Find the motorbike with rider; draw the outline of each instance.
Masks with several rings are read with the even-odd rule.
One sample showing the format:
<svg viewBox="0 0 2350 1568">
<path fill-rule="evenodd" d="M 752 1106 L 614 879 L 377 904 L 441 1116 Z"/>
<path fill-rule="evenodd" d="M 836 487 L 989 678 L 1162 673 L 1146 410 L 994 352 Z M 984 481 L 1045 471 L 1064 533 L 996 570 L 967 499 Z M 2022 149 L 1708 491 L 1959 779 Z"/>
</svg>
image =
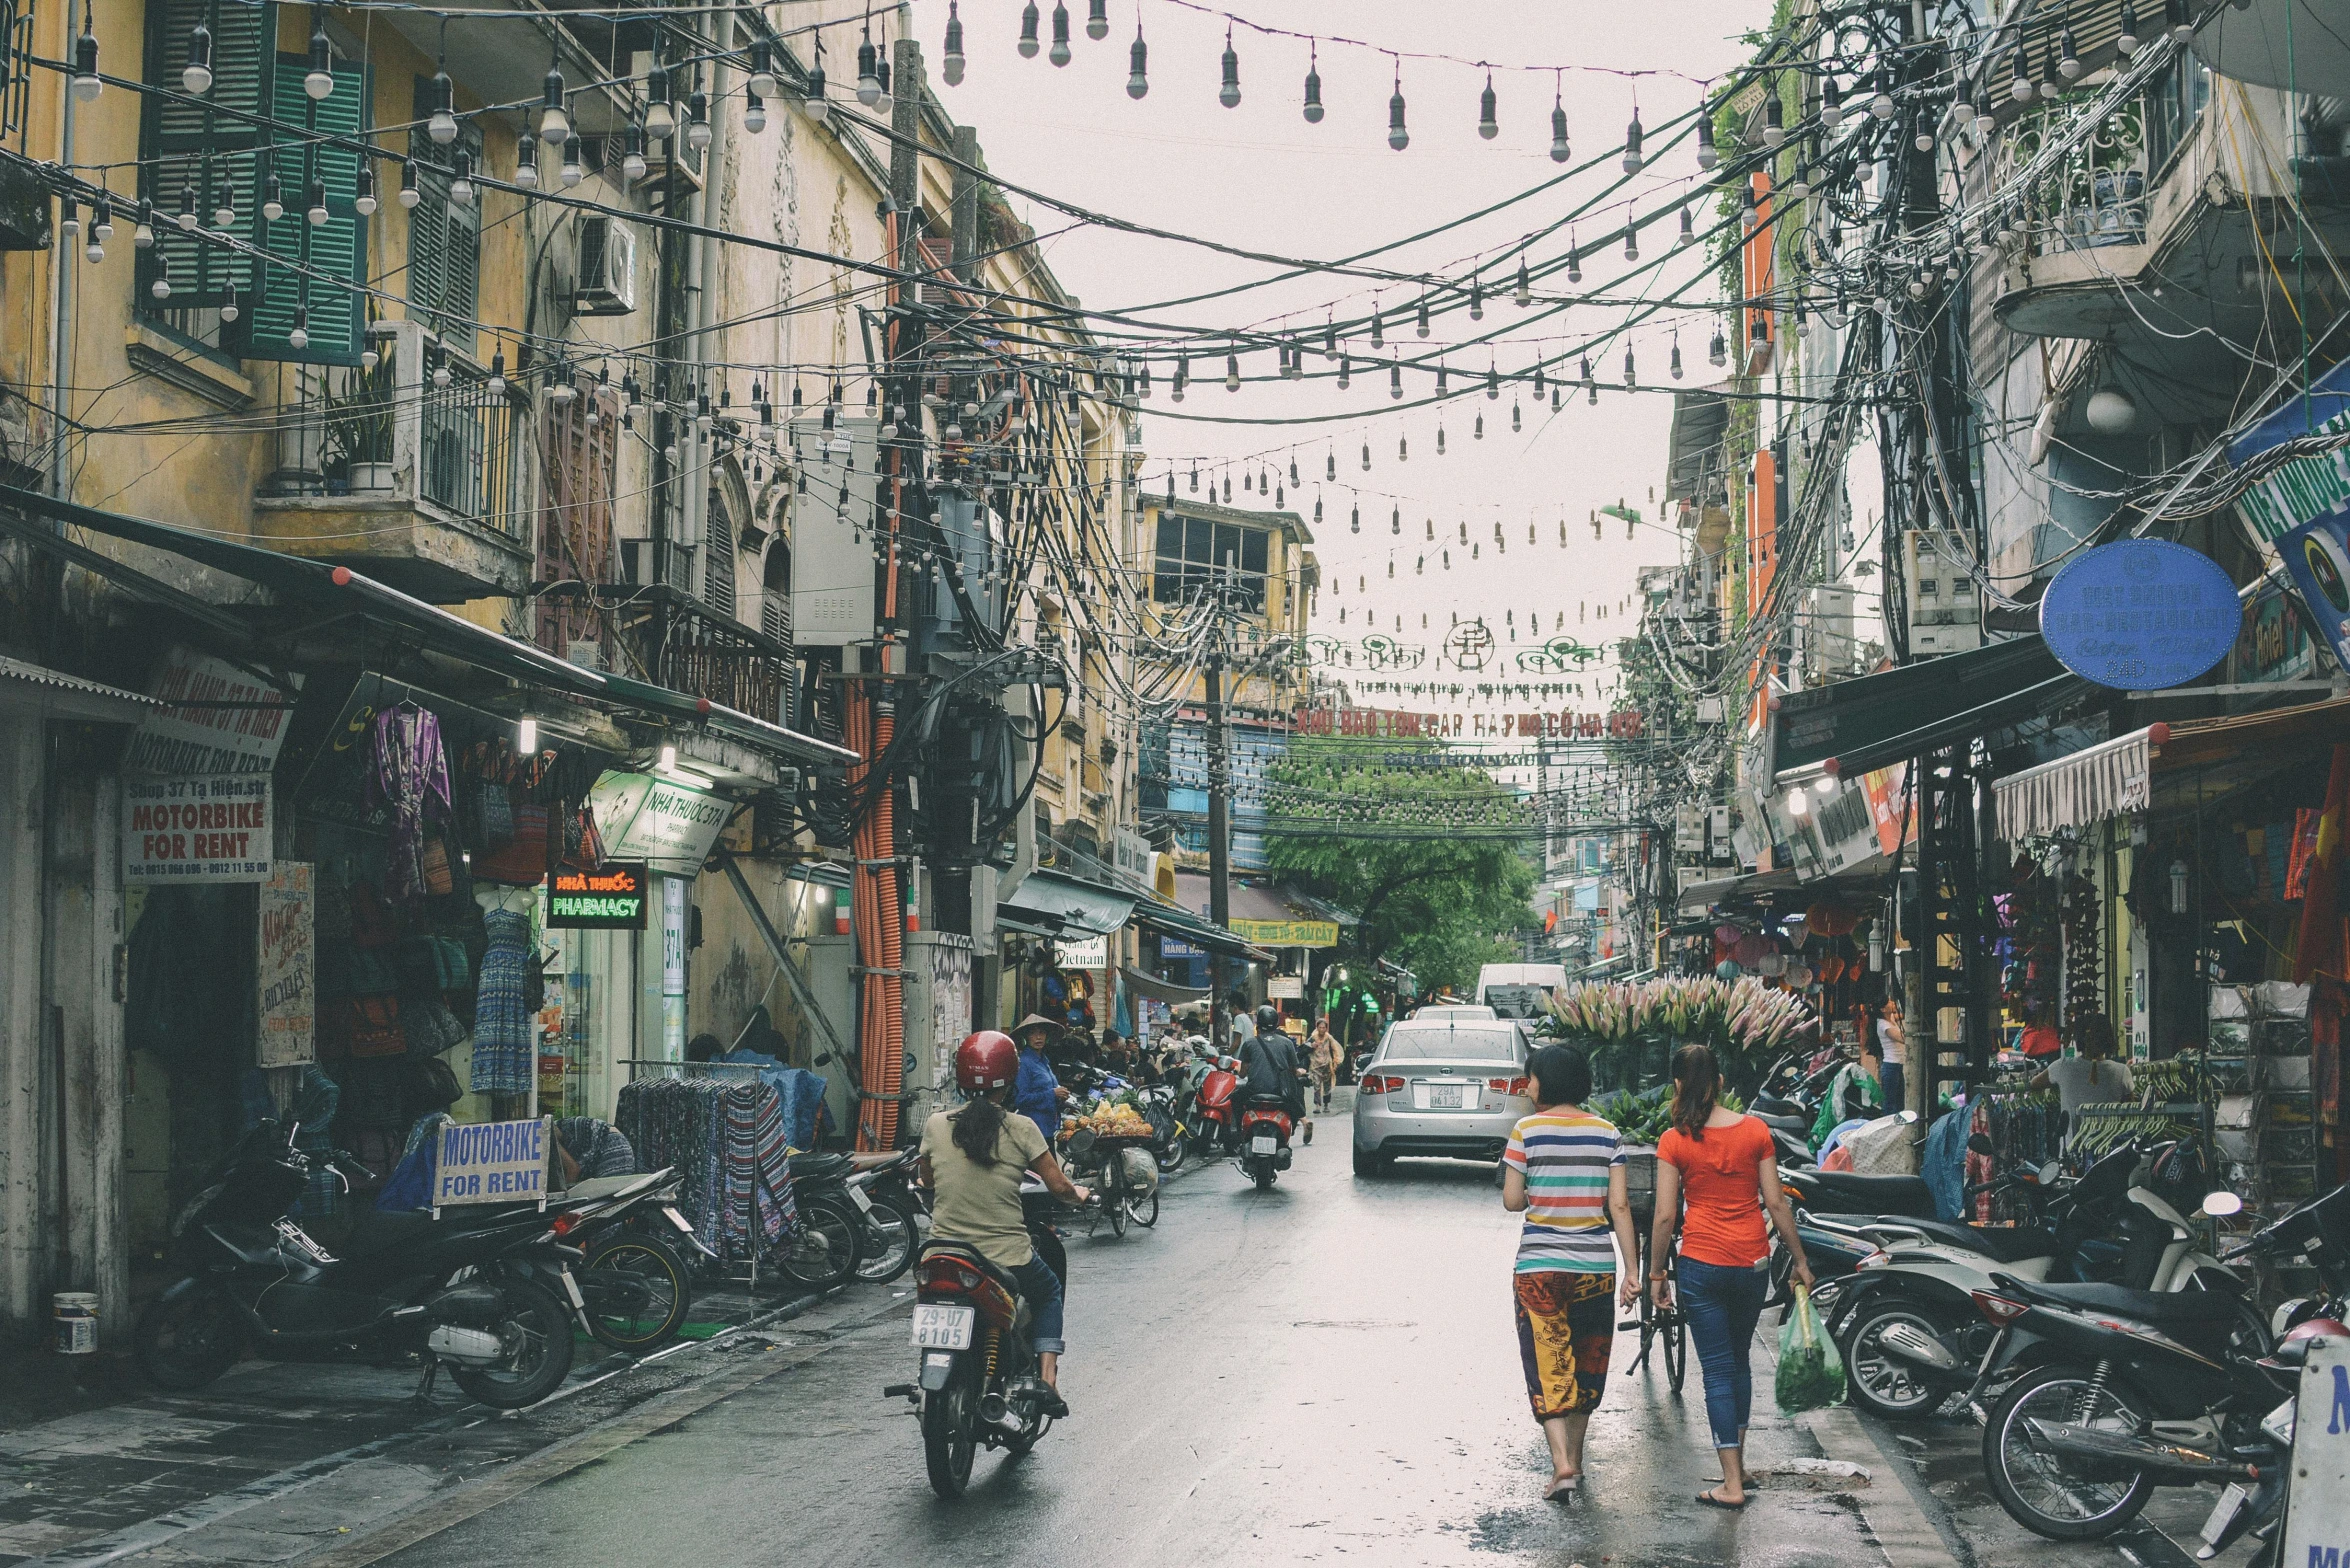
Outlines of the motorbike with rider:
<svg viewBox="0 0 2350 1568">
<path fill-rule="evenodd" d="M 959 1108 L 933 1113 L 922 1130 L 920 1168 L 932 1196 L 932 1229 L 918 1266 L 913 1342 L 923 1353 L 919 1383 L 894 1389 L 918 1400 L 931 1481 L 942 1496 L 957 1496 L 967 1486 L 974 1452 L 982 1444 L 1023 1453 L 1070 1409 L 1056 1387 L 1062 1330 L 1063 1281 L 1039 1248 L 1021 1192 L 1030 1174 L 1065 1204 L 1084 1205 L 1092 1194 L 1069 1179 L 1034 1122 L 1007 1106 L 1019 1068 L 1017 1046 L 1000 1031 L 981 1031 L 966 1038 L 954 1056 L 957 1084 L 969 1098 Z"/>
</svg>

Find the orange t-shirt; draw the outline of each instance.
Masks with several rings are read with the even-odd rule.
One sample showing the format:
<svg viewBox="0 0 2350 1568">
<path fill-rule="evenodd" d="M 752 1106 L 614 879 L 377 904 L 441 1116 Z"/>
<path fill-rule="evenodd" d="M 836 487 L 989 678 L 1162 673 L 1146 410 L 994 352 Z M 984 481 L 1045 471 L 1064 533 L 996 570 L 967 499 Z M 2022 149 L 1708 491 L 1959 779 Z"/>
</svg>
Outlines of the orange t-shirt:
<svg viewBox="0 0 2350 1568">
<path fill-rule="evenodd" d="M 1775 1156 L 1776 1147 L 1768 1126 L 1749 1115 L 1732 1126 L 1707 1128 L 1701 1140 L 1689 1138 L 1676 1127 L 1665 1132 L 1656 1155 L 1679 1170 L 1684 1205 L 1680 1255 L 1720 1267 L 1751 1267 L 1768 1257 L 1768 1245 L 1760 1199 L 1759 1162 Z"/>
</svg>

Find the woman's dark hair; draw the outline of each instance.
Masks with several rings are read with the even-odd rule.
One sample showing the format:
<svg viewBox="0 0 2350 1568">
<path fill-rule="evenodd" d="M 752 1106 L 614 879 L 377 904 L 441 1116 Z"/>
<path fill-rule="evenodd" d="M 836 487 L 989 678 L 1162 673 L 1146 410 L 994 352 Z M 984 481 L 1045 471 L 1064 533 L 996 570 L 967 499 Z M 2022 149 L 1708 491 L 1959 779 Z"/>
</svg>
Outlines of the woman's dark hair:
<svg viewBox="0 0 2350 1568">
<path fill-rule="evenodd" d="M 1706 1125 L 1716 1106 L 1720 1087 L 1719 1068 L 1713 1052 L 1703 1044 L 1692 1043 L 1682 1047 L 1673 1057 L 1673 1091 L 1671 1116 L 1674 1127 L 1693 1141 L 1702 1141 Z"/>
<path fill-rule="evenodd" d="M 705 1032 L 693 1037 L 685 1046 L 684 1059 L 693 1062 L 706 1062 L 715 1060 L 725 1052 L 725 1045 L 716 1034 Z"/>
<path fill-rule="evenodd" d="M 2084 1014 L 2076 1028 L 2076 1047 L 2083 1056 L 2094 1058 L 2112 1057 L 2115 1053 L 2116 1045 L 2115 1029 L 2110 1019 L 2101 1012 Z"/>
<path fill-rule="evenodd" d="M 1537 1102 L 1542 1105 L 1579 1104 L 1590 1095 L 1592 1082 L 1588 1057 L 1582 1049 L 1570 1045 L 1552 1044 L 1535 1049 L 1528 1061 L 1528 1072 L 1535 1082 Z"/>
<path fill-rule="evenodd" d="M 982 1094 L 971 1099 L 953 1118 L 952 1142 L 975 1164 L 985 1167 L 995 1164 L 997 1142 L 1008 1115 L 1001 1101 L 990 1095 Z"/>
</svg>

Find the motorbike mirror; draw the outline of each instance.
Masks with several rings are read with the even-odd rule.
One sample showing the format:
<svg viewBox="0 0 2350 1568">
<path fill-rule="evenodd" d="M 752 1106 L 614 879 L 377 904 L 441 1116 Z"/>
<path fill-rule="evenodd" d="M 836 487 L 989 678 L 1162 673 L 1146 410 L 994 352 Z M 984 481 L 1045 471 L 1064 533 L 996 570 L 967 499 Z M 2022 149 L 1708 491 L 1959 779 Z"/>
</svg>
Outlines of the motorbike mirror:
<svg viewBox="0 0 2350 1568">
<path fill-rule="evenodd" d="M 2062 1178 L 2062 1165 L 2054 1160 L 2045 1163 L 2040 1169 L 2037 1178 L 2040 1185 L 2047 1186 L 2055 1186 Z"/>
<path fill-rule="evenodd" d="M 2230 1191 L 2220 1190 L 2206 1195 L 2202 1202 L 2202 1213 L 2213 1218 L 2227 1218 L 2242 1212 L 2244 1204 L 2240 1196 Z"/>
<path fill-rule="evenodd" d="M 1995 1157 L 1995 1146 L 1987 1135 L 1982 1133 L 1973 1133 L 1968 1137 L 1966 1145 L 1969 1151 L 1987 1158 Z"/>
</svg>

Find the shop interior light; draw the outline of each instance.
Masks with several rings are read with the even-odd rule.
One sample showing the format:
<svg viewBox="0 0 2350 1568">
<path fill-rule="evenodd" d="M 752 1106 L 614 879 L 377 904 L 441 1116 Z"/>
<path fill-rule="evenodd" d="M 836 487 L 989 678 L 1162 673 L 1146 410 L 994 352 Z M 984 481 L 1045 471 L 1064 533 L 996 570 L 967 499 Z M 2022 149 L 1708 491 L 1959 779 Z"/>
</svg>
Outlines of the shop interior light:
<svg viewBox="0 0 2350 1568">
<path fill-rule="evenodd" d="M 665 772 L 674 771 L 678 764 L 678 752 L 675 744 L 664 744 L 659 750 L 659 768 Z"/>
<path fill-rule="evenodd" d="M 1806 791 L 1799 785 L 1790 789 L 1784 801 L 1785 808 L 1791 816 L 1800 817 L 1807 815 L 1809 810 L 1809 797 Z"/>
<path fill-rule="evenodd" d="M 1838 777 L 1833 774 L 1825 774 L 1813 784 L 1814 791 L 1820 798 L 1825 799 L 1834 795 L 1838 787 Z"/>
<path fill-rule="evenodd" d="M 538 722 L 534 717 L 524 716 L 518 722 L 518 749 L 525 756 L 536 755 L 539 750 L 539 729 Z"/>
</svg>

